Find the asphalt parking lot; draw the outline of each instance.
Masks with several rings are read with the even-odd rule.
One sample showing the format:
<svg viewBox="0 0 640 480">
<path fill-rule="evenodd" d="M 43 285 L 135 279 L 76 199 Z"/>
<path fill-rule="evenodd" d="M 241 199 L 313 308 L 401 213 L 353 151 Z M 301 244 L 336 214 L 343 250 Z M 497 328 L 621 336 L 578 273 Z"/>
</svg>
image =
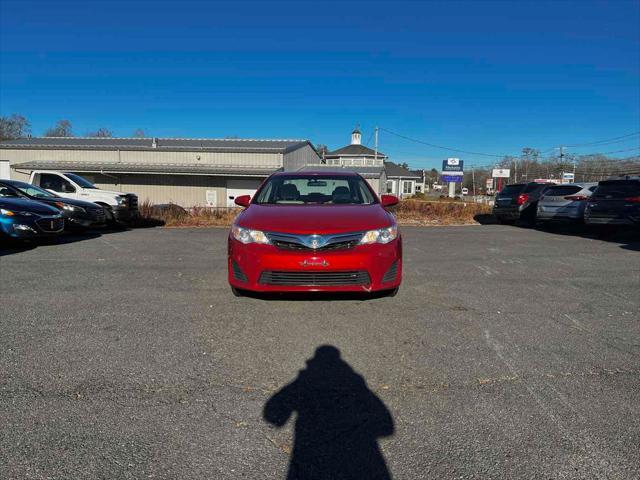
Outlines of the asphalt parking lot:
<svg viewBox="0 0 640 480">
<path fill-rule="evenodd" d="M 226 282 L 226 229 L 143 229 L 104 234 L 31 249 L 0 251 L 0 479 L 150 479 L 284 479 L 293 457 L 292 478 L 350 478 L 445 479 L 454 478 L 635 479 L 640 477 L 640 242 L 610 241 L 504 226 L 488 225 L 463 227 L 404 228 L 404 283 L 396 297 L 367 299 L 361 297 L 235 298 Z"/>
</svg>

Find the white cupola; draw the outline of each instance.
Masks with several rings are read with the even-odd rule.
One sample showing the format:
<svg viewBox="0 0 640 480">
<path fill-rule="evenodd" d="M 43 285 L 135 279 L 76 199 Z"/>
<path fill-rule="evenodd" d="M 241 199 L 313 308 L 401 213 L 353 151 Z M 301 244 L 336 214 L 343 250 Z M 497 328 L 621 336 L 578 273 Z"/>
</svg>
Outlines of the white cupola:
<svg viewBox="0 0 640 480">
<path fill-rule="evenodd" d="M 354 145 L 360 145 L 361 143 L 361 133 L 358 127 L 356 127 L 353 131 L 351 137 L 351 144 Z"/>
</svg>

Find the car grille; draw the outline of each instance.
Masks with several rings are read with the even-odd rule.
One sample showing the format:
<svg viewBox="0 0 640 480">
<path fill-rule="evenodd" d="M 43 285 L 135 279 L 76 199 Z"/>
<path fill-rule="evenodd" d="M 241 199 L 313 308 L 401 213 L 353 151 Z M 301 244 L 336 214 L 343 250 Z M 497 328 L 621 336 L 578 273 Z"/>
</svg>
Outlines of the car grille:
<svg viewBox="0 0 640 480">
<path fill-rule="evenodd" d="M 132 194 L 128 194 L 126 195 L 127 199 L 127 204 L 130 210 L 135 211 L 139 210 L 138 209 L 138 198 L 136 195 Z"/>
<path fill-rule="evenodd" d="M 365 285 L 370 284 L 370 277 L 366 271 L 263 271 L 260 276 L 259 283 L 269 285 L 296 286 L 336 286 L 359 285 Z"/>
<path fill-rule="evenodd" d="M 104 222 L 106 218 L 104 210 L 101 206 L 100 208 L 95 208 L 89 209 L 89 212 L 93 220 L 94 221 L 98 223 Z"/>
<path fill-rule="evenodd" d="M 36 221 L 36 223 L 40 229 L 44 232 L 50 233 L 54 233 L 62 231 L 64 227 L 64 220 L 61 218 L 43 218 Z"/>
<path fill-rule="evenodd" d="M 385 274 L 382 279 L 383 283 L 387 282 L 391 282 L 395 280 L 397 276 L 398 270 L 398 261 L 395 261 L 389 269 Z"/>
<path fill-rule="evenodd" d="M 354 232 L 343 234 L 315 235 L 302 235 L 279 233 L 270 232 L 267 236 L 273 245 L 280 249 L 286 250 L 309 251 L 324 251 L 350 249 L 359 244 L 364 232 Z"/>
</svg>

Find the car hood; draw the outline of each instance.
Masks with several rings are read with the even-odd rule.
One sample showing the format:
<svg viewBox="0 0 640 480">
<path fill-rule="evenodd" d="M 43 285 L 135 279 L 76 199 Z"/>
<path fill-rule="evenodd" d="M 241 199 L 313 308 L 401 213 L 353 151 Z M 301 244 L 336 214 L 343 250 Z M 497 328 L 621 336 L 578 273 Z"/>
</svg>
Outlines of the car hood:
<svg viewBox="0 0 640 480">
<path fill-rule="evenodd" d="M 58 202 L 79 207 L 87 209 L 98 207 L 95 203 L 74 199 L 67 198 L 63 197 L 51 197 L 41 198 L 33 197 L 33 201 L 41 202 L 49 204 L 53 204 Z"/>
<path fill-rule="evenodd" d="M 4 197 L 0 199 L 0 207 L 16 211 L 26 211 L 40 215 L 57 215 L 61 212 L 57 209 L 40 202 L 23 198 L 10 198 Z"/>
<path fill-rule="evenodd" d="M 294 233 L 299 234 L 323 234 L 362 231 L 387 227 L 395 222 L 392 215 L 382 208 L 380 204 L 366 205 L 260 205 L 252 204 L 240 214 L 237 221 L 238 225 L 248 228 L 270 232 Z"/>
</svg>

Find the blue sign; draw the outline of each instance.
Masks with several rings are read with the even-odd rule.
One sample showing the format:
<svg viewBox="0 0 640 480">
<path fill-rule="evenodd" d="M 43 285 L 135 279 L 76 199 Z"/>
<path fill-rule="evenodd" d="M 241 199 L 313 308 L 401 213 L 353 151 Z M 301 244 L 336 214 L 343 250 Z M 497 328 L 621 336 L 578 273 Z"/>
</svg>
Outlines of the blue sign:
<svg viewBox="0 0 640 480">
<path fill-rule="evenodd" d="M 449 175 L 443 174 L 441 177 L 443 181 L 448 182 L 450 182 L 461 183 L 463 179 L 463 175 Z"/>
<path fill-rule="evenodd" d="M 442 172 L 463 172 L 463 160 L 455 158 L 449 158 L 443 161 L 443 165 Z"/>
</svg>

